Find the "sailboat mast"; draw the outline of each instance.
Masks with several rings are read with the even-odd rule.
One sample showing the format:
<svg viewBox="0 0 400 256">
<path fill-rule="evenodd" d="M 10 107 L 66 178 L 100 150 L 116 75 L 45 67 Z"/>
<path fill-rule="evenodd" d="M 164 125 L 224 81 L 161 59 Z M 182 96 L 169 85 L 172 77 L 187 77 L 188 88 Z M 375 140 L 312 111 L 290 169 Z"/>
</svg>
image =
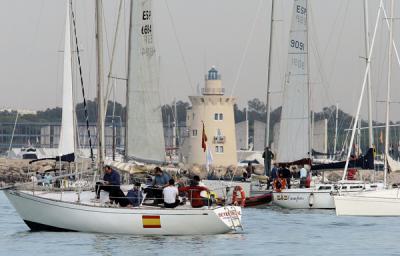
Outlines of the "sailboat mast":
<svg viewBox="0 0 400 256">
<path fill-rule="evenodd" d="M 103 48 L 103 35 L 102 22 L 103 18 L 102 11 L 103 9 L 102 4 L 102 0 L 96 0 L 95 5 L 95 13 L 96 35 L 96 49 L 97 55 L 96 53 L 97 67 L 97 92 L 98 114 L 97 126 L 98 128 L 98 153 L 97 151 L 98 159 L 98 168 L 102 171 L 104 164 L 104 113 L 105 113 L 103 89 L 103 52 L 102 54 Z"/>
<path fill-rule="evenodd" d="M 312 126 L 311 105 L 311 97 L 310 76 L 310 72 L 309 51 L 309 7 L 308 0 L 305 1 L 306 13 L 306 29 L 305 34 L 306 32 L 306 39 L 305 37 L 306 43 L 306 53 L 307 59 L 306 57 L 307 63 L 307 79 L 308 99 L 307 105 L 308 109 L 308 117 L 309 119 L 308 124 L 309 122 L 308 130 L 309 128 L 308 135 L 309 133 L 308 140 L 308 156 L 310 160 L 312 157 L 312 135 L 313 137 L 312 130 Z"/>
<path fill-rule="evenodd" d="M 130 78 L 131 80 L 129 69 L 130 71 L 131 62 L 130 58 L 132 50 L 131 46 L 132 42 L 131 35 L 133 32 L 133 20 L 132 16 L 133 10 L 133 1 L 130 1 L 129 14 L 129 21 L 128 42 L 128 58 L 127 69 L 127 73 L 126 78 L 127 76 L 126 85 L 126 105 L 125 110 L 126 108 L 125 115 L 125 124 L 124 145 L 124 158 L 126 162 L 128 159 L 128 130 L 129 128 L 128 123 L 129 125 L 128 118 L 128 111 L 129 111 L 128 107 L 130 103 L 129 96 L 129 84 Z"/>
<path fill-rule="evenodd" d="M 372 116 L 372 100 L 371 83 L 371 79 L 370 72 L 368 72 L 367 77 L 367 85 L 368 107 L 368 134 L 369 134 L 368 138 L 369 148 L 372 148 L 374 143 L 373 137 Z M 364 35 L 365 37 L 365 49 L 366 55 L 365 53 L 366 66 L 370 62 L 369 55 L 370 46 L 369 41 L 369 30 L 368 25 L 369 21 L 368 8 L 368 0 L 364 0 L 364 25 L 365 31 Z"/>
<path fill-rule="evenodd" d="M 271 11 L 270 18 L 271 16 L 270 26 L 269 45 L 268 66 L 267 73 L 268 77 L 267 84 L 266 108 L 266 117 L 265 130 L 265 134 L 264 147 L 265 147 L 269 146 L 270 134 L 270 91 L 271 75 L 272 45 L 273 41 L 272 39 L 273 33 L 274 13 L 274 4 L 275 0 L 272 0 L 271 5 Z"/>
<path fill-rule="evenodd" d="M 394 6 L 394 0 L 391 0 L 391 13 L 389 18 L 390 22 L 389 40 L 388 53 L 388 69 L 387 88 L 386 109 L 386 116 L 385 137 L 385 148 L 384 175 L 384 184 L 386 187 L 387 179 L 388 165 L 387 160 L 388 162 L 389 148 L 389 139 L 390 135 L 389 126 L 390 100 L 391 78 L 392 60 L 392 52 L 393 32 L 393 28 Z"/>
</svg>

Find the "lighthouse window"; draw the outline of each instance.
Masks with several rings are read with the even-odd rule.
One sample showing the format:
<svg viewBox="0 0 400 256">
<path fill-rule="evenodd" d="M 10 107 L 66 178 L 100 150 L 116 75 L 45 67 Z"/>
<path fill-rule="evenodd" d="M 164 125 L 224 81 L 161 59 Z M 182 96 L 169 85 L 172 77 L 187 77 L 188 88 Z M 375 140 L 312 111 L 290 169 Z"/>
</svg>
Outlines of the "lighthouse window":
<svg viewBox="0 0 400 256">
<path fill-rule="evenodd" d="M 197 136 L 197 129 L 193 129 L 195 130 L 192 130 L 192 136 L 195 137 Z"/>
<path fill-rule="evenodd" d="M 214 120 L 223 120 L 223 113 L 215 113 L 214 116 Z"/>
<path fill-rule="evenodd" d="M 223 153 L 224 151 L 224 150 L 223 146 L 216 146 L 215 149 L 216 153 Z"/>
</svg>

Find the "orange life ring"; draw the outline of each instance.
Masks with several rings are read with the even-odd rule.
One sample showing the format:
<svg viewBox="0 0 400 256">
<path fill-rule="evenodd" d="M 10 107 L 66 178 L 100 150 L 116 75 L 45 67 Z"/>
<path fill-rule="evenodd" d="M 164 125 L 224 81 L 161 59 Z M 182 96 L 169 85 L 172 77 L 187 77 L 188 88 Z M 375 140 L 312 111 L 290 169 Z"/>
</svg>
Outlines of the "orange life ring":
<svg viewBox="0 0 400 256">
<path fill-rule="evenodd" d="M 273 187 L 276 192 L 281 192 L 283 188 L 284 189 L 285 189 L 287 184 L 286 183 L 286 179 L 282 178 L 276 178 L 273 183 Z"/>
<path fill-rule="evenodd" d="M 245 205 L 246 195 L 244 190 L 242 186 L 235 186 L 232 197 L 232 203 L 234 204 L 238 204 L 240 203 L 240 206 L 244 207 Z M 239 200 L 237 197 L 237 192 L 240 192 L 240 202 Z"/>
</svg>

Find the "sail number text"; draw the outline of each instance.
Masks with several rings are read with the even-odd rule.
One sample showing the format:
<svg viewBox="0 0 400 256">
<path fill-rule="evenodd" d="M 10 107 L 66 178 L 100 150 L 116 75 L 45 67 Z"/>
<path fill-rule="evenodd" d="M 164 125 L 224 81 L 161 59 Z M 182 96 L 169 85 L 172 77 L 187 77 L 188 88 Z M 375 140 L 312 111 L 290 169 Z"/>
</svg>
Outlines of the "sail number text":
<svg viewBox="0 0 400 256">
<path fill-rule="evenodd" d="M 290 47 L 298 49 L 304 51 L 304 43 L 296 40 L 291 40 L 290 43 Z"/>
<path fill-rule="evenodd" d="M 147 10 L 144 10 L 142 16 L 142 20 L 150 20 L 151 16 L 151 11 Z"/>
<path fill-rule="evenodd" d="M 296 7 L 296 11 L 298 14 L 302 14 L 303 15 L 307 13 L 307 9 L 304 7 L 300 5 L 297 5 Z"/>
<path fill-rule="evenodd" d="M 151 24 L 146 24 L 142 26 L 141 31 L 142 34 L 145 35 L 151 34 L 152 30 L 152 28 Z M 150 20 L 151 16 L 151 11 L 147 10 L 144 10 L 142 14 L 142 20 L 145 21 Z"/>
</svg>

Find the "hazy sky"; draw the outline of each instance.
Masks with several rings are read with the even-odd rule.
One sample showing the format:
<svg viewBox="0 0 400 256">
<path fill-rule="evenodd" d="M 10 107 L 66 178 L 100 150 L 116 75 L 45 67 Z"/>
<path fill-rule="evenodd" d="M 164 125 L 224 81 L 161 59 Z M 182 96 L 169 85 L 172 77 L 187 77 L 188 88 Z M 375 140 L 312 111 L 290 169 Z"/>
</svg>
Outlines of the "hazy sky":
<svg viewBox="0 0 400 256">
<path fill-rule="evenodd" d="M 248 99 L 256 97 L 264 99 L 267 77 L 267 58 L 271 0 L 153 0 L 156 38 L 160 60 L 160 82 L 162 101 L 169 103 L 175 98 L 188 101 L 187 96 L 195 94 L 197 86 L 203 87 L 205 71 L 214 64 L 219 69 L 228 95 L 237 96 L 240 107 L 244 107 Z M 0 108 L 43 109 L 61 105 L 63 43 L 66 0 L 0 0 L 0 79 Z M 354 113 L 359 95 L 365 66 L 364 57 L 363 0 L 310 0 L 310 37 L 312 100 L 313 109 L 319 111 L 322 107 L 338 103 L 347 112 Z M 287 40 L 293 4 L 293 0 L 277 0 L 276 5 L 273 50 L 272 79 L 273 107 L 279 106 L 281 99 L 281 90 L 285 73 L 288 45 Z M 95 97 L 94 24 L 93 0 L 74 1 L 82 58 L 85 85 L 88 97 Z M 382 18 L 377 35 L 372 67 L 374 118 L 384 120 L 384 104 L 374 102 L 385 100 L 387 77 L 387 46 L 388 30 Z M 104 0 L 107 31 L 106 68 L 108 66 L 119 0 Z M 125 22 L 118 36 L 115 76 L 125 77 L 127 27 Z M 399 66 L 394 61 L 392 96 L 393 101 L 400 101 Z M 370 29 L 372 34 L 379 0 L 369 0 L 370 10 Z M 117 100 L 125 101 L 123 81 L 117 83 Z M 391 119 L 399 120 L 398 104 L 393 104 Z M 125 0 L 123 17 L 127 22 L 129 1 Z M 398 19 L 395 23 L 395 40 L 400 39 Z M 78 101 L 81 94 L 78 86 L 76 93 Z M 398 11 L 394 17 L 400 17 Z M 398 2 L 396 8 L 400 10 Z"/>
</svg>

